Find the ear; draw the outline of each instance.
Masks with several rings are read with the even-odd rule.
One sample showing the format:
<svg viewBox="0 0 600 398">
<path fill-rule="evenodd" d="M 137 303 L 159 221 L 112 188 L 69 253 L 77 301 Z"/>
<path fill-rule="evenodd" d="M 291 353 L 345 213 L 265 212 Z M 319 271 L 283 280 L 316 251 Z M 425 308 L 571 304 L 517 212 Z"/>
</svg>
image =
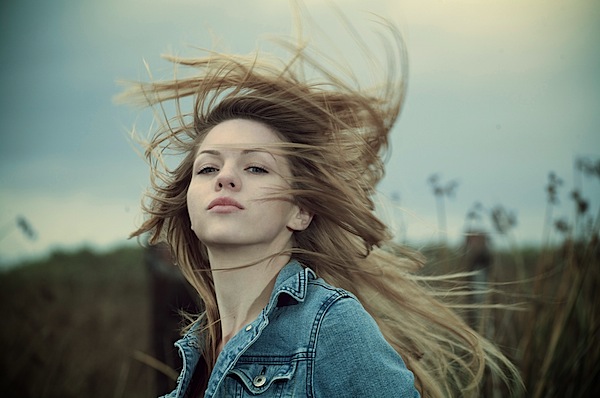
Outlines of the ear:
<svg viewBox="0 0 600 398">
<path fill-rule="evenodd" d="M 295 205 L 295 211 L 292 216 L 287 225 L 288 229 L 295 231 L 302 231 L 306 229 L 310 224 L 313 218 L 313 214 Z"/>
</svg>

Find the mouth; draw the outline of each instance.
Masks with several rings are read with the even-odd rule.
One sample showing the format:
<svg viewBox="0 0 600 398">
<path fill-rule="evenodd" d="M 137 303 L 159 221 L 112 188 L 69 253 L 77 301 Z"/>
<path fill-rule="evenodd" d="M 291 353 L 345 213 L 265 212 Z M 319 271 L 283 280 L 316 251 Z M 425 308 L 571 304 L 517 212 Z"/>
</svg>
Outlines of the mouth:
<svg viewBox="0 0 600 398">
<path fill-rule="evenodd" d="M 220 197 L 222 198 L 217 198 L 210 202 L 207 208 L 208 210 L 217 209 L 238 209 L 243 210 L 244 208 L 240 203 L 235 200 L 231 198 L 225 197 Z"/>
</svg>

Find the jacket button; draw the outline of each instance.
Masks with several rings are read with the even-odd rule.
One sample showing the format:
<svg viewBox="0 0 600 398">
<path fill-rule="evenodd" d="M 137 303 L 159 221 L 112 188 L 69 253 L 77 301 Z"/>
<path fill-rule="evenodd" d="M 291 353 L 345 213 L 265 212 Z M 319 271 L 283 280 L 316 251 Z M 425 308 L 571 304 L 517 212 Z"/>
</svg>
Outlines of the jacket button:
<svg viewBox="0 0 600 398">
<path fill-rule="evenodd" d="M 258 388 L 264 386 L 267 380 L 265 376 L 263 375 L 257 375 L 253 380 L 253 385 Z"/>
<path fill-rule="evenodd" d="M 245 329 L 245 331 L 250 331 L 252 329 L 252 325 L 247 325 Z"/>
</svg>

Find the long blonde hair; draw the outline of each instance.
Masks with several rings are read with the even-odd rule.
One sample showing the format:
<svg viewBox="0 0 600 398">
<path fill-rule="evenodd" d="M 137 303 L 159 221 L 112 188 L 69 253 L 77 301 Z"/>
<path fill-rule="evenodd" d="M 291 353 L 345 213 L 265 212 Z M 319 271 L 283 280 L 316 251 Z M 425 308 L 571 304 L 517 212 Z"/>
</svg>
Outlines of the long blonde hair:
<svg viewBox="0 0 600 398">
<path fill-rule="evenodd" d="M 355 78 L 343 79 L 340 71 L 330 71 L 304 43 L 278 42 L 291 54 L 287 62 L 258 53 L 248 57 L 212 52 L 201 58 L 166 57 L 174 64 L 194 70 L 196 74 L 171 80 L 132 84 L 122 97 L 130 101 L 140 101 L 161 110 L 158 129 L 146 145 L 145 154 L 151 169 L 151 187 L 143 204 L 147 219 L 132 236 L 150 233 L 152 242 L 167 241 L 184 275 L 201 297 L 205 311 L 199 318 L 206 341 L 204 356 L 209 372 L 214 363 L 220 338 L 219 315 L 206 250 L 191 229 L 186 200 L 196 149 L 210 129 L 225 120 L 240 118 L 258 121 L 274 129 L 285 139 L 284 150 L 294 175 L 289 190 L 300 207 L 315 215 L 308 230 L 295 233 L 291 255 L 331 284 L 353 292 L 377 322 L 386 339 L 402 356 L 415 377 L 417 388 L 424 397 L 463 396 L 476 395 L 486 367 L 505 381 L 519 380 L 517 371 L 495 346 L 471 329 L 427 284 L 425 278 L 415 274 L 424 262 L 419 254 L 393 244 L 388 228 L 374 213 L 373 194 L 384 173 L 382 158 L 388 148 L 389 133 L 398 117 L 404 97 L 406 56 L 401 35 L 393 25 L 383 22 L 387 35 L 381 35 L 387 54 L 385 76 L 381 84 L 365 88 L 359 86 Z M 170 169 L 162 159 L 165 152 L 181 153 L 184 157 L 176 168 Z M 175 115 L 169 118 L 163 104 L 175 102 Z M 183 111 L 183 99 L 193 99 L 190 111 Z"/>
</svg>

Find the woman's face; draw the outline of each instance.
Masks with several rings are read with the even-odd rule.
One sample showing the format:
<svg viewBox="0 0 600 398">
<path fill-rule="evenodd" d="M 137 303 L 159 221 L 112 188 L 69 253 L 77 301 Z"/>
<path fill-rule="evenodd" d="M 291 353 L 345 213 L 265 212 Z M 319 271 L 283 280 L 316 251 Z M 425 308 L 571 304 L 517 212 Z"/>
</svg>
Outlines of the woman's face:
<svg viewBox="0 0 600 398">
<path fill-rule="evenodd" d="M 294 204 L 292 198 L 279 195 L 278 191 L 289 188 L 287 180 L 292 175 L 285 157 L 270 153 L 267 149 L 270 145 L 283 142 L 278 135 L 266 126 L 258 122 L 240 119 L 234 119 L 220 123 L 209 132 L 198 149 L 193 167 L 193 173 L 187 194 L 187 205 L 192 228 L 197 236 L 208 248 L 215 247 L 252 246 L 267 255 L 289 247 L 293 231 L 305 229 L 310 222 L 310 216 L 306 214 Z"/>
</svg>

